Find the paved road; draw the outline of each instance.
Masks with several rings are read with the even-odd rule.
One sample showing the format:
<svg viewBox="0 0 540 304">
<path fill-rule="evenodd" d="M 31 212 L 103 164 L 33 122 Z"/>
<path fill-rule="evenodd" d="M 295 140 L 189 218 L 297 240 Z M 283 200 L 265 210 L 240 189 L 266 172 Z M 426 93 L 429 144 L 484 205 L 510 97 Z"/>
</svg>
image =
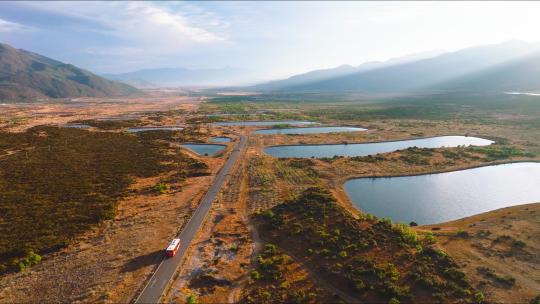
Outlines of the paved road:
<svg viewBox="0 0 540 304">
<path fill-rule="evenodd" d="M 223 167 L 217 175 L 213 183 L 205 195 L 189 221 L 178 237 L 181 239 L 181 245 L 175 257 L 163 259 L 135 302 L 138 303 L 158 303 L 162 295 L 183 259 L 184 256 L 190 244 L 203 222 L 206 216 L 222 186 L 230 170 L 236 161 L 241 152 L 246 147 L 246 137 L 241 134 L 239 144 L 233 151 Z"/>
</svg>

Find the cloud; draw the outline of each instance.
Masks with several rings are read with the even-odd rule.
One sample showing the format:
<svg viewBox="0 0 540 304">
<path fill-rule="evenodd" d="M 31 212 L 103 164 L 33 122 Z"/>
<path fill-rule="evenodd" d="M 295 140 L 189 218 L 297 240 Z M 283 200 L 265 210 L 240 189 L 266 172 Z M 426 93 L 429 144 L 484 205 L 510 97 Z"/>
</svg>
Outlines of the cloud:
<svg viewBox="0 0 540 304">
<path fill-rule="evenodd" d="M 32 31 L 35 30 L 31 27 L 26 26 L 21 24 L 9 21 L 2 19 L 0 19 L 0 32 L 6 32 L 25 31 Z"/>
<path fill-rule="evenodd" d="M 226 40 L 223 30 L 227 25 L 216 16 L 204 11 L 195 11 L 187 5 L 179 6 L 168 6 L 167 3 L 135 2 L 49 2 L 45 4 L 32 2 L 25 4 L 34 9 L 45 11 L 63 16 L 67 18 L 83 21 L 87 23 L 87 28 L 78 30 L 95 31 L 95 26 L 99 25 L 101 33 L 114 36 L 119 42 L 123 42 L 131 47 L 144 47 L 148 50 L 155 49 L 176 51 L 190 45 L 216 43 Z"/>
</svg>

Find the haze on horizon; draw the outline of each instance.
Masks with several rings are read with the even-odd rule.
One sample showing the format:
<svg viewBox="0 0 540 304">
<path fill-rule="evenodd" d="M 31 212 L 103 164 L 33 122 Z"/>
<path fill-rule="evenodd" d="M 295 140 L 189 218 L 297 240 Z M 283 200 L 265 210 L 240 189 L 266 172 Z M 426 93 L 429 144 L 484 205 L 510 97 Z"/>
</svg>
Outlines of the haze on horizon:
<svg viewBox="0 0 540 304">
<path fill-rule="evenodd" d="M 438 50 L 452 51 L 468 47 L 511 40 L 521 40 L 535 43 L 538 39 L 537 30 L 540 26 L 540 3 L 535 2 L 323 2 L 7 2 L 0 2 L 0 42 L 38 53 L 100 73 L 120 73 L 149 68 L 179 67 L 195 69 L 207 69 L 231 67 L 252 71 L 258 80 L 276 79 L 316 69 L 329 68 L 345 64 L 356 65 L 370 61 L 381 61 L 401 56 Z"/>
</svg>

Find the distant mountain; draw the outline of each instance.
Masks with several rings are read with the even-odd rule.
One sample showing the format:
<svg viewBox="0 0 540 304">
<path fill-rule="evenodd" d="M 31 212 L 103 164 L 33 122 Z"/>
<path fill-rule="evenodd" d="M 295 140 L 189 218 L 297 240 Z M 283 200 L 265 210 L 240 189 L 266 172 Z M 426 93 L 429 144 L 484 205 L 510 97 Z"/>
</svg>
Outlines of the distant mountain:
<svg viewBox="0 0 540 304">
<path fill-rule="evenodd" d="M 322 80 L 297 85 L 293 85 L 279 88 L 278 90 L 287 91 L 316 92 L 350 92 L 373 93 L 393 93 L 445 89 L 456 87 L 461 77 L 473 77 L 474 73 L 481 73 L 475 77 L 484 77 L 485 82 L 490 78 L 480 72 L 489 73 L 489 69 L 518 59 L 531 54 L 537 50 L 536 46 L 527 43 L 514 41 L 498 44 L 469 48 L 454 52 L 444 54 L 431 58 L 376 68 Z M 513 76 L 507 75 L 498 75 L 491 79 L 498 79 L 499 83 L 512 84 L 512 80 L 502 80 Z M 460 84 L 460 89 L 467 89 L 467 82 L 465 81 Z M 523 78 L 528 77 L 523 74 Z M 484 85 L 489 85 L 487 81 Z M 454 83 L 453 87 L 450 82 Z"/>
<path fill-rule="evenodd" d="M 253 73 L 243 69 L 239 69 L 228 67 L 217 69 L 197 69 L 175 68 L 167 68 L 145 69 L 127 73 L 117 74 L 103 74 L 102 76 L 110 79 L 127 83 L 152 83 L 155 87 L 192 86 L 212 86 L 233 85 L 254 83 Z"/>
<path fill-rule="evenodd" d="M 31 52 L 14 48 L 6 44 L 0 44 L 0 100 L 25 100 L 41 98 L 92 97 L 119 96 L 137 93 L 138 90 L 128 85 L 108 80 L 70 64 L 65 64 L 59 61 Z"/>
<path fill-rule="evenodd" d="M 535 53 L 513 60 L 462 76 L 437 85 L 437 88 L 448 90 L 489 91 L 508 92 L 540 92 L 540 51 Z"/>
<path fill-rule="evenodd" d="M 434 57 L 443 53 L 439 51 L 428 52 L 396 58 L 381 62 L 376 61 L 364 63 L 356 67 L 349 65 L 342 65 L 335 68 L 316 70 L 301 74 L 292 76 L 286 79 L 267 82 L 254 86 L 254 90 L 264 90 L 262 91 L 285 89 L 292 87 L 300 86 L 316 82 L 358 73 L 391 66 L 419 60 Z"/>
</svg>

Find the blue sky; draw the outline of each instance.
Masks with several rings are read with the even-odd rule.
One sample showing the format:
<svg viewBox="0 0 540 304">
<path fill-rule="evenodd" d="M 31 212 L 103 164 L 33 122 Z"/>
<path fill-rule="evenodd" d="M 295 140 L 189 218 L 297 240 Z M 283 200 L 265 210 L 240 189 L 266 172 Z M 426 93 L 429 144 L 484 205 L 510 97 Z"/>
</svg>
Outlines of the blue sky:
<svg viewBox="0 0 540 304">
<path fill-rule="evenodd" d="M 293 2 L 61 2 L 0 2 L 0 41 L 101 73 L 125 72 L 145 68 L 163 67 L 218 68 L 228 66 L 253 70 L 263 79 L 277 78 L 314 69 L 334 67 L 343 64 L 357 65 L 365 61 L 384 60 L 400 56 L 436 50 L 450 51 L 471 46 L 493 43 L 514 39 L 537 42 L 540 25 L 540 3 L 535 2 Z"/>
</svg>

